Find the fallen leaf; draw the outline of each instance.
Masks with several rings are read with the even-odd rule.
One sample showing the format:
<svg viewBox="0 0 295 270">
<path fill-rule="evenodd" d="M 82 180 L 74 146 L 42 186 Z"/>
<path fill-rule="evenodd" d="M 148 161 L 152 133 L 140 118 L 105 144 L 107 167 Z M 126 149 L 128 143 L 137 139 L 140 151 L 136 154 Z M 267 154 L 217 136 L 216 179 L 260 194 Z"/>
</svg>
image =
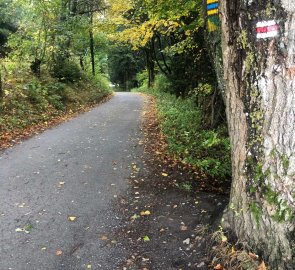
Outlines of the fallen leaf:
<svg viewBox="0 0 295 270">
<path fill-rule="evenodd" d="M 100 238 L 100 239 L 104 241 L 108 240 L 108 237 L 104 235 Z"/>
<path fill-rule="evenodd" d="M 184 225 L 183 224 L 180 228 L 181 231 L 187 231 L 188 229 L 188 227 Z"/>
<path fill-rule="evenodd" d="M 88 264 L 87 267 L 87 269 L 92 269 L 92 265 Z"/>
<path fill-rule="evenodd" d="M 46 251 L 47 249 L 47 247 L 42 247 L 41 249 L 42 251 Z"/>
<path fill-rule="evenodd" d="M 144 211 L 143 211 L 139 214 L 142 216 L 147 216 L 151 215 L 151 212 L 148 210 Z"/>
<path fill-rule="evenodd" d="M 206 265 L 205 262 L 201 262 L 201 263 L 197 265 L 197 268 L 201 268 L 205 266 Z"/>
<path fill-rule="evenodd" d="M 162 173 L 162 176 L 167 177 L 169 175 L 166 173 Z"/>
<path fill-rule="evenodd" d="M 264 262 L 262 262 L 257 269 L 258 270 L 267 270 L 266 266 Z"/>
<path fill-rule="evenodd" d="M 144 242 L 146 242 L 150 241 L 150 240 L 149 236 L 144 236 L 143 238 Z"/>
<path fill-rule="evenodd" d="M 227 242 L 228 239 L 224 234 L 221 238 L 222 243 L 223 242 Z"/>
<path fill-rule="evenodd" d="M 72 222 L 76 221 L 77 217 L 73 216 L 70 216 L 69 215 L 68 220 Z"/>
<path fill-rule="evenodd" d="M 220 264 L 219 264 L 215 266 L 214 269 L 215 270 L 223 270 L 224 269 L 222 265 Z"/>
<path fill-rule="evenodd" d="M 256 260 L 260 257 L 259 256 L 253 253 L 249 252 L 249 256 L 253 259 Z"/>
<path fill-rule="evenodd" d="M 136 219 L 140 218 L 140 216 L 136 214 L 134 214 L 131 218 L 132 220 L 136 220 Z"/>
<path fill-rule="evenodd" d="M 183 243 L 189 245 L 190 243 L 190 238 L 188 238 L 184 240 Z"/>
<path fill-rule="evenodd" d="M 61 256 L 62 255 L 62 251 L 60 250 L 56 250 L 55 255 L 57 256 Z"/>
</svg>

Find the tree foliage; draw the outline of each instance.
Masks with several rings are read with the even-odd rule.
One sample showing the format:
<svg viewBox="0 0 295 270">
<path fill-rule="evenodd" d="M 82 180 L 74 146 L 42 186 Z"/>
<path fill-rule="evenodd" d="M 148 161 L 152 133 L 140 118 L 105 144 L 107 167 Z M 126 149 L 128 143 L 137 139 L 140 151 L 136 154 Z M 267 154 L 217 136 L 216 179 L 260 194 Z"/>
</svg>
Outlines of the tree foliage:
<svg viewBox="0 0 295 270">
<path fill-rule="evenodd" d="M 93 18 L 99 18 L 104 10 L 105 6 L 104 2 L 97 0 L 90 0 L 80 1 L 72 0 L 36 1 L 14 0 L 12 5 L 21 9 L 21 15 L 18 22 L 18 28 L 16 33 L 10 37 L 9 46 L 14 50 L 11 56 L 16 60 L 30 63 L 31 70 L 36 74 L 40 74 L 40 68 L 44 63 L 50 71 L 57 71 L 60 67 L 78 59 L 81 68 L 85 70 L 85 58 L 89 57 L 93 74 L 95 74 L 95 62 L 97 46 L 94 44 L 102 37 L 96 32 Z"/>
<path fill-rule="evenodd" d="M 217 86 L 215 73 L 210 61 L 205 38 L 205 27 L 202 1 L 165 1 L 135 0 L 129 1 L 125 7 L 119 4 L 120 0 L 110 1 L 111 7 L 110 20 L 113 26 L 112 30 L 109 35 L 115 44 L 121 45 L 131 46 L 134 51 L 140 51 L 145 58 L 145 67 L 147 71 L 148 83 L 149 87 L 153 86 L 156 74 L 162 74 L 172 83 L 169 91 L 177 96 L 185 97 L 190 96 L 196 99 L 197 104 L 202 104 L 205 98 L 207 102 L 203 109 L 206 125 L 213 127 L 223 122 L 221 115 L 224 116 L 224 106 L 218 90 L 216 93 Z M 216 110 L 212 110 L 213 105 L 215 105 Z M 204 85 L 210 85 L 210 87 L 204 87 Z"/>
</svg>

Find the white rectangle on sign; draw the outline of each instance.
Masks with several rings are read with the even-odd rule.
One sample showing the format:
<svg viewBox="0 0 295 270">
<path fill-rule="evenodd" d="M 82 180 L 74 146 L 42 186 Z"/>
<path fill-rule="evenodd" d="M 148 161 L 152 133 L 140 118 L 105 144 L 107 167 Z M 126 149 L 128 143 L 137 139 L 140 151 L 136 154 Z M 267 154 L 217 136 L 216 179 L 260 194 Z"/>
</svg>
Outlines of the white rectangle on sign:
<svg viewBox="0 0 295 270">
<path fill-rule="evenodd" d="M 258 39 L 262 39 L 271 38 L 278 36 L 280 32 L 280 27 L 278 23 L 274 20 L 270 20 L 268 21 L 263 21 L 257 22 L 256 27 L 257 40 Z"/>
<path fill-rule="evenodd" d="M 275 25 L 277 24 L 275 20 L 271 20 L 267 21 L 263 21 L 257 22 L 256 26 L 257 28 L 262 27 L 270 26 Z"/>
<path fill-rule="evenodd" d="M 279 31 L 270 31 L 272 32 L 262 33 L 257 33 L 257 38 L 259 39 L 263 39 L 275 37 L 279 35 Z"/>
</svg>

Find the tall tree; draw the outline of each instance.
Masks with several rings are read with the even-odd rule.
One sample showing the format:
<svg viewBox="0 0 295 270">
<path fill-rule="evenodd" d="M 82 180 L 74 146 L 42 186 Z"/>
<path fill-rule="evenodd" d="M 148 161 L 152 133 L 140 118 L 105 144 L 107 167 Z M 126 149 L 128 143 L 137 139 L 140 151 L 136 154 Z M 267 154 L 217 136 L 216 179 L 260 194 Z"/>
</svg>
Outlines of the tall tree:
<svg viewBox="0 0 295 270">
<path fill-rule="evenodd" d="M 295 196 L 295 183 L 294 179 L 295 171 L 295 71 L 295 6 L 293 0 L 282 0 L 232 1 L 220 1 L 222 18 L 222 40 L 223 58 L 226 87 L 225 95 L 232 150 L 233 181 L 229 208 L 225 216 L 225 225 L 233 229 L 237 236 L 262 252 L 264 256 L 270 263 L 271 269 L 294 269 L 295 261 L 295 237 L 294 224 Z"/>
</svg>

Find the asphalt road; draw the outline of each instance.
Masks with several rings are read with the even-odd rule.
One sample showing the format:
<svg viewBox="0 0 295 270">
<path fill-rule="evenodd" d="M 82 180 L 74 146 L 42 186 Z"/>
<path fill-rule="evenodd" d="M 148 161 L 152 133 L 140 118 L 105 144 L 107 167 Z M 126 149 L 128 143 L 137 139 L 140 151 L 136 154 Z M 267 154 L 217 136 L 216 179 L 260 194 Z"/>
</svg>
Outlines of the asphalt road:
<svg viewBox="0 0 295 270">
<path fill-rule="evenodd" d="M 94 269 L 113 270 L 124 257 L 126 252 L 120 244 L 107 244 L 103 236 L 106 231 L 115 230 L 120 224 L 120 218 L 114 210 L 114 206 L 118 201 L 117 197 L 127 192 L 128 186 L 128 180 L 131 170 L 130 166 L 142 152 L 142 146 L 137 145 L 141 136 L 141 112 L 144 100 L 140 95 L 129 93 L 118 93 L 108 102 L 97 107 L 89 112 L 45 132 L 1 153 L 0 162 L 0 270 L 27 270 Z M 76 217 L 75 221 L 70 221 L 68 217 Z"/>
</svg>

